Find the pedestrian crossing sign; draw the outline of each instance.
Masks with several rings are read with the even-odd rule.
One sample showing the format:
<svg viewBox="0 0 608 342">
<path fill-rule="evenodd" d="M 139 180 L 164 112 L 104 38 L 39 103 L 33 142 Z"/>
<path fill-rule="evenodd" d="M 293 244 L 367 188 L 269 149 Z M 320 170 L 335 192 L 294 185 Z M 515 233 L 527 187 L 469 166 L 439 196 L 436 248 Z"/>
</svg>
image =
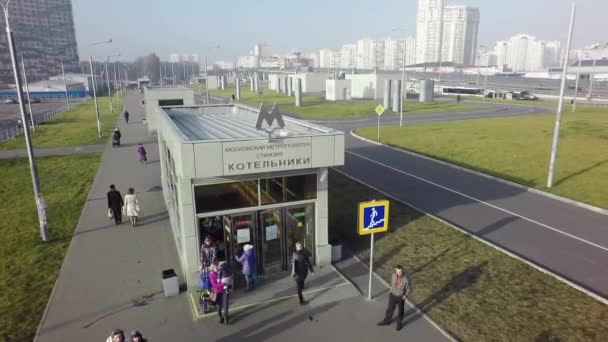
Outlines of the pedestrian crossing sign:
<svg viewBox="0 0 608 342">
<path fill-rule="evenodd" d="M 385 232 L 388 230 L 389 218 L 389 200 L 381 200 L 379 201 L 363 202 L 359 204 L 358 231 L 360 235 L 367 235 L 377 233 Z"/>
</svg>

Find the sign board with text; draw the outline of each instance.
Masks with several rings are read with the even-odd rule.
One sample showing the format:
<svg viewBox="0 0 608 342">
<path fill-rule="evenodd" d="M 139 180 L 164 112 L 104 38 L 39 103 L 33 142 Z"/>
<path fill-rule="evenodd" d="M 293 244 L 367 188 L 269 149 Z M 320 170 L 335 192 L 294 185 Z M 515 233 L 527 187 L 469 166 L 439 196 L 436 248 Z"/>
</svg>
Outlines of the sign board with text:
<svg viewBox="0 0 608 342">
<path fill-rule="evenodd" d="M 282 171 L 286 170 L 303 169 L 312 167 L 312 144 L 310 136 L 303 138 L 294 138 L 271 141 L 264 140 L 224 142 L 222 145 L 223 167 L 224 175 L 233 175 Z"/>
</svg>

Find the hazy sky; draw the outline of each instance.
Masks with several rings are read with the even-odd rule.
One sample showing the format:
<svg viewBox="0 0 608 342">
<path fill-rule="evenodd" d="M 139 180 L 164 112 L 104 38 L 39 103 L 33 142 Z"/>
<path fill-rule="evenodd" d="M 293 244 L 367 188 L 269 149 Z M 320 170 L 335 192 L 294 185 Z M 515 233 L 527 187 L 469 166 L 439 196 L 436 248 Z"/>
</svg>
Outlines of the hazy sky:
<svg viewBox="0 0 608 342">
<path fill-rule="evenodd" d="M 102 1 L 72 0 L 81 60 L 90 54 L 99 59 L 110 54 L 121 53 L 123 59 L 130 60 L 137 56 L 155 52 L 165 61 L 171 52 L 209 54 L 209 61 L 221 59 L 233 61 L 235 56 L 247 54 L 256 42 L 266 42 L 272 44 L 274 52 L 287 52 L 293 49 L 307 52 L 326 47 L 337 47 L 364 37 L 381 38 L 396 34 L 390 30 L 397 26 L 409 35 L 415 35 L 415 22 L 416 0 L 213 0 L 106 0 Z M 464 4 L 480 8 L 481 15 L 479 45 L 493 46 L 495 41 L 507 38 L 514 34 L 525 32 L 544 40 L 560 40 L 565 44 L 569 22 L 570 0 L 448 0 L 448 4 Z M 605 22 L 608 11 L 608 0 L 578 0 L 577 17 L 573 47 L 579 47 L 600 41 L 608 41 L 608 30 Z M 114 42 L 110 45 L 89 46 L 110 36 Z M 221 49 L 208 49 L 208 46 L 221 44 Z"/>
</svg>

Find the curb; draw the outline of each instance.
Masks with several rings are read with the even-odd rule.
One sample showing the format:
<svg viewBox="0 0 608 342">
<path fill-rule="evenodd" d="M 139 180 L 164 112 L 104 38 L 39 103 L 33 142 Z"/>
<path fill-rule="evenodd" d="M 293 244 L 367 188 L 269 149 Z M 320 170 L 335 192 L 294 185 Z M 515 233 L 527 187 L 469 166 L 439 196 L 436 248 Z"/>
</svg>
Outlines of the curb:
<svg viewBox="0 0 608 342">
<path fill-rule="evenodd" d="M 332 169 L 344 176 L 368 187 L 394 200 L 412 208 L 446 225 L 455 229 L 468 236 L 517 260 L 522 262 L 535 269 L 554 278 L 575 289 L 595 299 L 601 303 L 608 305 L 608 298 L 605 298 L 569 280 L 526 259 L 511 252 L 505 248 L 498 246 L 491 242 L 484 239 L 461 228 L 456 225 L 434 215 L 418 208 L 418 207 L 403 200 L 395 198 L 394 196 L 387 193 L 372 186 L 361 180 L 355 178 L 335 168 Z"/>
<path fill-rule="evenodd" d="M 437 159 L 415 152 L 398 148 L 393 146 L 380 143 L 363 137 L 351 130 L 350 135 L 358 139 L 378 146 L 382 146 L 398 152 L 407 154 L 422 158 L 431 161 L 462 171 L 475 175 L 503 183 L 504 184 L 516 187 L 542 196 L 569 204 L 591 211 L 608 216 L 608 210 L 561 196 L 550 193 L 534 188 L 528 187 L 524 185 L 511 181 L 477 171 L 453 164 Z"/>
</svg>

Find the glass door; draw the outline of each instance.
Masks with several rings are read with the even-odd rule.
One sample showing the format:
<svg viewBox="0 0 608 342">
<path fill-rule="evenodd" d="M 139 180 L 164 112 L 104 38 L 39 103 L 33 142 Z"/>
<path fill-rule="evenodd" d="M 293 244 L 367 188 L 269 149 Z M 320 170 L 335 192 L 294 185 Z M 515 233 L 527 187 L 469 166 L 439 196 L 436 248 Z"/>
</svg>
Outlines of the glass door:
<svg viewBox="0 0 608 342">
<path fill-rule="evenodd" d="M 238 214 L 232 216 L 232 223 L 234 240 L 232 244 L 232 258 L 229 262 L 234 266 L 232 268 L 235 272 L 235 285 L 237 288 L 244 284 L 242 274 L 242 267 L 241 263 L 236 261 L 236 257 L 241 257 L 244 251 L 242 247 L 246 244 L 250 244 L 254 246 L 254 252 L 256 249 L 258 244 L 257 240 L 256 221 L 254 213 L 248 213 L 246 214 Z M 256 264 L 253 269 L 259 269 Z M 258 260 L 256 252 L 256 262 Z"/>
<path fill-rule="evenodd" d="M 273 209 L 259 212 L 260 229 L 259 232 L 261 236 L 262 246 L 262 265 L 263 273 L 267 275 L 285 270 L 284 261 L 284 250 L 282 241 L 283 237 L 283 224 L 281 214 L 281 209 Z"/>
<path fill-rule="evenodd" d="M 291 257 L 291 256 L 295 250 L 295 242 L 301 242 L 306 250 L 311 254 L 311 260 L 314 264 L 313 255 L 314 257 L 314 204 L 295 207 L 286 208 L 286 218 L 287 252 L 288 261 Z"/>
</svg>

